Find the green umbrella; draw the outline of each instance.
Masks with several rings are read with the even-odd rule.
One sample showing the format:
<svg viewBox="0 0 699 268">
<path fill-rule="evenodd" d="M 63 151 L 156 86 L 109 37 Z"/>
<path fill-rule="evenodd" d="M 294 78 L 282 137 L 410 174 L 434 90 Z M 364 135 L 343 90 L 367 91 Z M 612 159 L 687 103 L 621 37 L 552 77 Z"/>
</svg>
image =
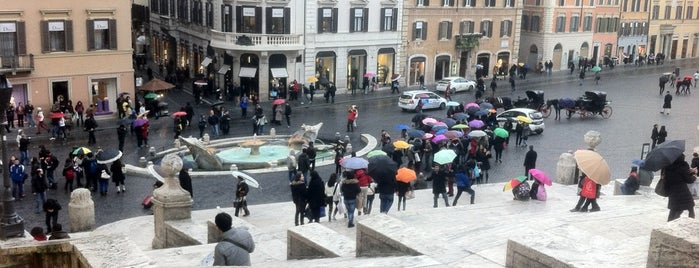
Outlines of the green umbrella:
<svg viewBox="0 0 699 268">
<path fill-rule="evenodd" d="M 456 158 L 457 154 L 453 150 L 449 149 L 442 149 L 434 155 L 433 161 L 441 165 L 447 164 L 451 162 Z"/>
<path fill-rule="evenodd" d="M 381 150 L 372 150 L 374 151 L 370 151 L 367 155 L 368 159 L 369 158 L 379 155 L 387 155 L 387 153 Z"/>
<path fill-rule="evenodd" d="M 469 128 L 469 126 L 464 124 L 457 124 L 451 127 L 453 129 L 464 129 Z"/>
<path fill-rule="evenodd" d="M 494 130 L 494 134 L 499 137 L 503 138 L 507 138 L 509 136 L 509 132 L 506 130 L 502 128 L 497 128 Z"/>
<path fill-rule="evenodd" d="M 599 72 L 603 69 L 600 68 L 602 67 L 596 66 L 592 68 L 591 71 L 595 72 Z"/>
<path fill-rule="evenodd" d="M 146 94 L 144 97 L 144 98 L 149 99 L 153 99 L 157 97 L 158 95 L 155 93 L 151 93 L 153 92 Z"/>
</svg>

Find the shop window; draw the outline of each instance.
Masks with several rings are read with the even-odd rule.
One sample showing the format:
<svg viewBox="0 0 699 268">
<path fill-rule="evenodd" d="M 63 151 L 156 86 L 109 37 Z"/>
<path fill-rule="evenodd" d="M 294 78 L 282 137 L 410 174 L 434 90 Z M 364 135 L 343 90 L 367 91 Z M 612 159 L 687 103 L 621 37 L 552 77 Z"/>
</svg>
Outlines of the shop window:
<svg viewBox="0 0 699 268">
<path fill-rule="evenodd" d="M 337 33 L 337 26 L 338 8 L 318 8 L 318 33 Z"/>
</svg>

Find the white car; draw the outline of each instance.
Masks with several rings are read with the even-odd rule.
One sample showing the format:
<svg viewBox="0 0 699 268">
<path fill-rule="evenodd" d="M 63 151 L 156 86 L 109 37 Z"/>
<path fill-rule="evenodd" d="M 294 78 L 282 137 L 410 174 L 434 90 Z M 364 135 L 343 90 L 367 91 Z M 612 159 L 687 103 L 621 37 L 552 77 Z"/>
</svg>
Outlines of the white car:
<svg viewBox="0 0 699 268">
<path fill-rule="evenodd" d="M 543 116 L 539 111 L 527 108 L 515 108 L 503 112 L 498 114 L 496 118 L 499 126 L 503 127 L 508 120 L 512 122 L 514 131 L 519 121 L 520 120 L 515 119 L 519 116 L 523 116 L 530 119 L 533 122 L 529 124 L 529 128 L 532 133 L 541 134 L 544 130 L 545 126 Z"/>
<path fill-rule="evenodd" d="M 476 86 L 476 81 L 471 81 L 465 78 L 461 77 L 445 77 L 437 83 L 436 91 L 444 92 L 448 86 L 452 92 L 450 93 L 455 93 L 461 91 L 472 91 Z"/>
<path fill-rule="evenodd" d="M 447 100 L 432 92 L 424 90 L 416 90 L 412 91 L 407 91 L 403 92 L 399 98 L 398 102 L 398 106 L 404 111 L 415 111 L 418 103 L 422 101 L 423 105 L 422 109 L 437 109 L 435 108 L 444 109 L 446 106 Z"/>
</svg>

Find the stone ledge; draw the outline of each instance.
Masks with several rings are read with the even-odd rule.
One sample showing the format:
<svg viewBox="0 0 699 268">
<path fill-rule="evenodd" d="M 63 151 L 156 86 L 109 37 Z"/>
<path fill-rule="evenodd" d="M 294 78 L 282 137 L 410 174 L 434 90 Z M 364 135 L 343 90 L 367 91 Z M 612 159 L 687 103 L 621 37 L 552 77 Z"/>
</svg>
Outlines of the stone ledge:
<svg viewBox="0 0 699 268">
<path fill-rule="evenodd" d="M 427 234 L 416 229 L 410 225 L 404 222 L 384 214 L 379 214 L 358 222 L 356 228 L 356 257 L 375 257 L 398 256 L 412 256 L 425 255 L 425 252 L 435 252 L 430 249 L 425 248 L 426 245 L 436 246 L 431 243 L 435 241 L 434 237 L 430 238 Z"/>
<path fill-rule="evenodd" d="M 529 247 L 512 240 L 508 240 L 507 244 L 506 263 L 506 267 L 517 268 L 539 267 L 543 268 L 547 267 L 568 268 L 575 267 L 562 262 L 554 258 Z"/>
<path fill-rule="evenodd" d="M 287 230 L 287 259 L 304 259 L 327 258 L 333 258 L 343 256 L 351 256 L 355 249 L 354 242 L 339 234 L 335 231 L 323 225 L 310 223 L 305 225 L 292 227 Z M 327 238 L 332 237 L 332 239 Z"/>
<path fill-rule="evenodd" d="M 661 267 L 699 267 L 699 237 L 696 230 L 699 230 L 699 221 L 689 218 L 683 217 L 668 223 L 665 227 L 654 229 L 651 234 L 647 265 L 648 268 Z"/>
</svg>

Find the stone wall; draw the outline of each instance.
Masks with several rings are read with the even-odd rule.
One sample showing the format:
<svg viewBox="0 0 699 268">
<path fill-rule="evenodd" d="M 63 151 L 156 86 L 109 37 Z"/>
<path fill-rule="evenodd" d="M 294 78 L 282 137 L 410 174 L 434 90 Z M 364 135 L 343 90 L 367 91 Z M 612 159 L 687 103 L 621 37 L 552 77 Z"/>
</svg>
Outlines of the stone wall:
<svg viewBox="0 0 699 268">
<path fill-rule="evenodd" d="M 654 229 L 651 234 L 650 243 L 648 253 L 647 268 L 663 267 L 699 267 L 699 235 L 696 234 L 699 229 L 699 221 L 691 218 L 683 217 L 670 222 L 665 227 Z"/>
<path fill-rule="evenodd" d="M 67 241 L 49 241 L 45 242 L 35 242 L 34 245 L 28 246 L 24 245 L 20 247 L 12 247 L 0 249 L 0 267 L 21 267 L 44 268 L 84 268 L 91 267 L 75 250 L 74 246 Z"/>
</svg>

